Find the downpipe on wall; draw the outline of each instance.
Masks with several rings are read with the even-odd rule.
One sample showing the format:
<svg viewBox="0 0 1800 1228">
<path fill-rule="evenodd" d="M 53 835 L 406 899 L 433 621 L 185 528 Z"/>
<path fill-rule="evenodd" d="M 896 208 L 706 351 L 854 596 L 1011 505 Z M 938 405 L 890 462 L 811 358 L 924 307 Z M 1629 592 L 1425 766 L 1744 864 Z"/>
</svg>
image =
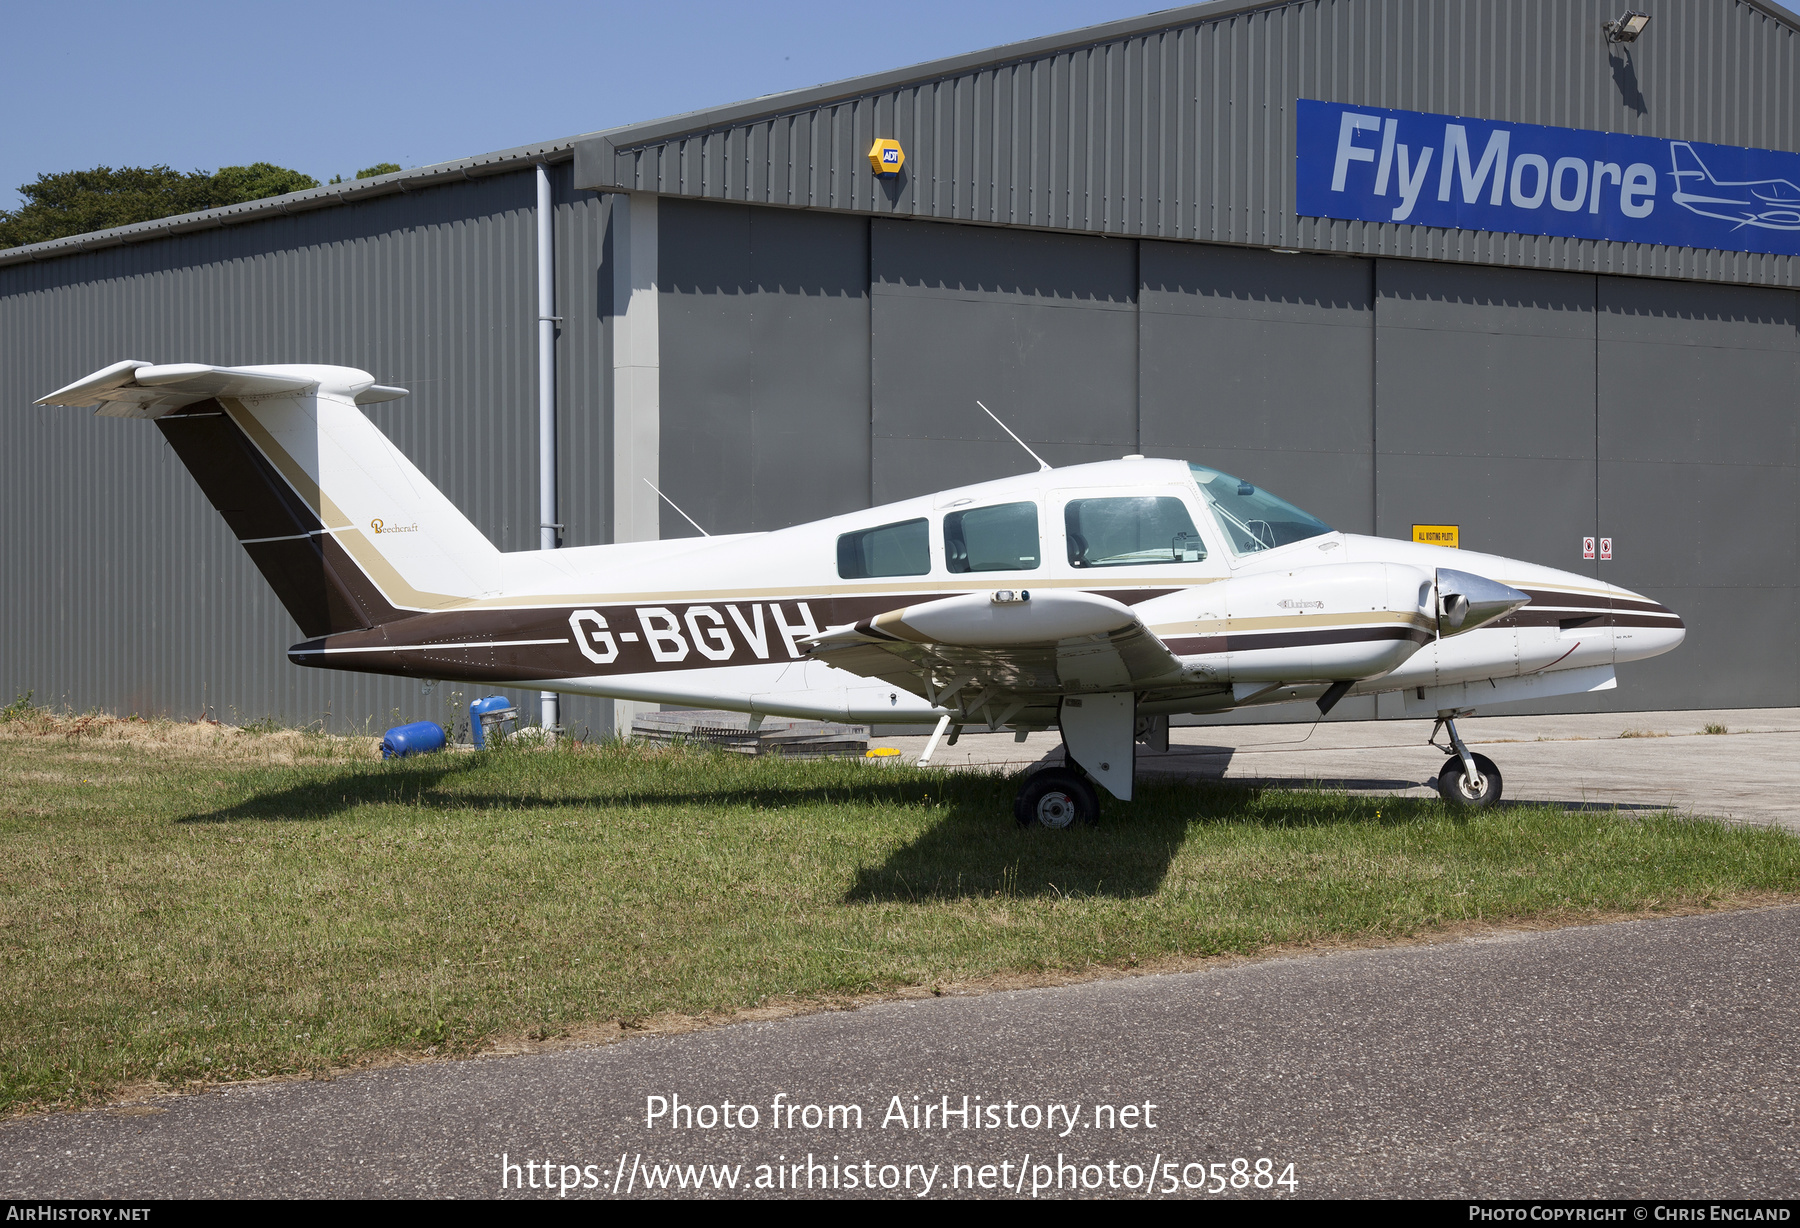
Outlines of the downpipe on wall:
<svg viewBox="0 0 1800 1228">
<path fill-rule="evenodd" d="M 535 166 L 537 196 L 536 225 L 538 372 L 538 437 L 540 550 L 556 550 L 562 525 L 557 522 L 557 492 L 554 343 L 558 319 L 554 312 L 553 207 L 550 179 L 546 165 L 541 162 Z M 539 696 L 541 724 L 547 740 L 554 737 L 560 726 L 559 698 L 556 692 L 542 691 Z"/>
</svg>

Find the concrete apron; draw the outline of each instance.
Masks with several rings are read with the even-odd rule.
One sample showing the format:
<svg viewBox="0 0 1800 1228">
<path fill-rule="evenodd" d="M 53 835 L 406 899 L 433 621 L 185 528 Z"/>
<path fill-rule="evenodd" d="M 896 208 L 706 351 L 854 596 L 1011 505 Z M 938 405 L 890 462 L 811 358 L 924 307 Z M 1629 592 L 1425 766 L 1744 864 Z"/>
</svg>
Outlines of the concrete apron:
<svg viewBox="0 0 1800 1228">
<path fill-rule="evenodd" d="M 1493 760 L 1501 771 L 1507 800 L 1552 802 L 1571 807 L 1683 812 L 1800 831 L 1800 708 L 1769 708 L 1570 715 L 1469 717 L 1457 723 L 1465 742 Z M 1237 781 L 1290 786 L 1318 785 L 1357 793 L 1427 798 L 1437 796 L 1429 784 L 1446 757 L 1426 744 L 1432 721 L 1399 720 L 1288 725 L 1187 726 L 1174 728 L 1166 755 L 1139 748 L 1138 777 Z M 1057 733 L 1033 734 L 1021 745 L 1011 735 L 970 732 L 954 746 L 940 745 L 932 761 L 935 766 L 1010 771 L 1062 760 L 1061 741 Z M 915 761 L 927 741 L 924 736 L 875 739 L 872 744 L 899 748 L 904 761 Z M 1725 736 L 1704 733 L 1708 723 L 1727 727 Z"/>
</svg>

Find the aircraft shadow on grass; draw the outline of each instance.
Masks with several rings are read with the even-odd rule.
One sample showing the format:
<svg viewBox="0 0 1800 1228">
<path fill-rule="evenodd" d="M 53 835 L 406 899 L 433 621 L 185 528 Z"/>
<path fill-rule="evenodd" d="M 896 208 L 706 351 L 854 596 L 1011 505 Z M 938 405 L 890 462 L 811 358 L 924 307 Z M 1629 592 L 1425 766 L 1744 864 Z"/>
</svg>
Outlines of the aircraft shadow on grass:
<svg viewBox="0 0 1800 1228">
<path fill-rule="evenodd" d="M 414 805 L 434 810 L 513 811 L 595 810 L 617 805 L 702 806 L 713 809 L 723 806 L 791 807 L 812 804 L 910 804 L 952 792 L 992 807 L 996 790 L 1003 788 L 1004 776 L 952 777 L 948 789 L 933 779 L 922 780 L 874 777 L 859 785 L 775 786 L 696 790 L 650 787 L 542 796 L 512 792 L 444 788 L 480 766 L 473 757 L 459 757 L 454 761 L 389 766 L 382 771 L 313 779 L 262 792 L 232 804 L 189 814 L 177 820 L 186 824 L 253 820 L 299 822 L 331 819 L 363 805 Z"/>
<path fill-rule="evenodd" d="M 1121 808 L 1104 813 L 1096 828 L 1077 832 L 1050 832 L 997 826 L 991 804 L 960 804 L 915 839 L 890 853 L 880 864 L 860 868 L 844 898 L 846 903 L 919 903 L 955 899 L 1071 897 L 1141 898 L 1156 894 L 1188 835 L 1188 820 L 1161 807 L 1143 815 Z"/>
<path fill-rule="evenodd" d="M 992 800 L 972 795 L 916 839 L 891 853 L 881 864 L 860 869 L 845 902 L 914 902 L 934 899 L 1044 896 L 1140 898 L 1158 893 L 1176 856 L 1190 837 L 1195 822 L 1227 822 L 1241 818 L 1244 801 L 1264 789 L 1388 789 L 1414 786 L 1411 780 L 1275 781 L 1218 780 L 1233 751 L 1224 747 L 1185 747 L 1168 754 L 1144 754 L 1139 761 L 1137 801 L 1104 807 L 1099 824 L 1091 829 L 1057 832 L 1011 829 L 995 824 Z M 1257 813 L 1270 826 L 1371 821 L 1369 814 L 1354 810 L 1322 814 L 1313 804 L 1273 805 L 1264 797 Z M 1397 799 L 1380 822 L 1411 822 L 1419 808 L 1436 806 L 1436 799 Z M 1064 763 L 1059 749 L 1026 769 L 1026 774 Z"/>
<path fill-rule="evenodd" d="M 349 774 L 338 777 L 309 779 L 278 789 L 261 791 L 237 803 L 186 815 L 176 821 L 184 823 L 215 823 L 250 820 L 313 821 L 335 817 L 359 806 L 377 804 L 418 804 L 434 807 L 481 805 L 480 799 L 466 799 L 461 795 L 436 795 L 437 786 L 477 766 L 459 756 L 457 760 L 410 764 L 374 774 Z M 508 800 L 516 807 L 524 800 L 541 800 L 547 803 L 554 799 L 521 799 L 516 796 Z"/>
</svg>

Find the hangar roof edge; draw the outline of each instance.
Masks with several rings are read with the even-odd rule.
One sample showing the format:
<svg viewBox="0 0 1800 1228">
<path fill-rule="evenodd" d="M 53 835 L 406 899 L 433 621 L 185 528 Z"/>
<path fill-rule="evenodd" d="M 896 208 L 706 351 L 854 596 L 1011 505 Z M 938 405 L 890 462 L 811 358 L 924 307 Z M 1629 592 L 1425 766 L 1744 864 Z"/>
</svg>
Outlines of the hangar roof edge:
<svg viewBox="0 0 1800 1228">
<path fill-rule="evenodd" d="M 1207 0 L 1197 3 L 924 62 L 593 133 L 577 141 L 577 187 L 603 191 L 623 187 L 588 175 L 594 182 L 584 184 L 582 170 L 597 165 L 602 148 L 630 149 L 664 142 L 979 69 L 1006 65 L 1116 39 L 1294 5 L 1302 0 Z M 1766 0 L 1734 0 L 1743 5 L 1800 33 L 1800 16 Z"/>
<path fill-rule="evenodd" d="M 1294 4 L 1297 0 L 1208 0 L 1198 3 L 920 63 L 599 132 L 580 139 L 584 141 L 605 139 L 616 148 L 628 148 L 809 107 L 980 68 L 1010 63 L 1113 39 Z M 1745 5 L 1800 32 L 1800 18 L 1767 0 L 1737 0 Z"/>
<path fill-rule="evenodd" d="M 1285 8 L 1298 0 L 1206 0 L 1202 2 L 895 68 L 593 133 L 579 142 L 606 140 L 616 148 L 629 148 L 662 142 L 680 136 L 707 131 L 977 69 L 1021 61 L 1119 38 L 1267 9 Z M 1758 5 L 1761 0 L 1743 0 Z"/>
</svg>

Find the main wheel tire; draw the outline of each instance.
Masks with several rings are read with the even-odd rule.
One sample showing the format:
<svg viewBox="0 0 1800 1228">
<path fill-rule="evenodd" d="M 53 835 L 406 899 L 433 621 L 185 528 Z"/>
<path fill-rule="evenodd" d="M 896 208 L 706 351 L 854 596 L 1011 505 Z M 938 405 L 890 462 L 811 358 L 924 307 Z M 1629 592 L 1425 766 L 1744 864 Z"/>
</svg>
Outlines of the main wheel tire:
<svg viewBox="0 0 1800 1228">
<path fill-rule="evenodd" d="M 1438 777 L 1438 791 L 1445 800 L 1454 805 L 1478 808 L 1494 805 L 1500 800 L 1503 789 L 1503 780 L 1499 770 L 1492 760 L 1481 754 L 1473 754 L 1472 758 L 1481 777 L 1482 788 L 1478 791 L 1473 789 L 1460 756 L 1451 756 L 1445 763 Z"/>
<path fill-rule="evenodd" d="M 1097 821 L 1099 806 L 1097 792 L 1082 774 L 1065 768 L 1050 768 L 1034 774 L 1023 783 L 1015 801 L 1015 817 L 1020 826 L 1030 828 L 1040 827 L 1054 829 L 1091 825 Z"/>
</svg>

